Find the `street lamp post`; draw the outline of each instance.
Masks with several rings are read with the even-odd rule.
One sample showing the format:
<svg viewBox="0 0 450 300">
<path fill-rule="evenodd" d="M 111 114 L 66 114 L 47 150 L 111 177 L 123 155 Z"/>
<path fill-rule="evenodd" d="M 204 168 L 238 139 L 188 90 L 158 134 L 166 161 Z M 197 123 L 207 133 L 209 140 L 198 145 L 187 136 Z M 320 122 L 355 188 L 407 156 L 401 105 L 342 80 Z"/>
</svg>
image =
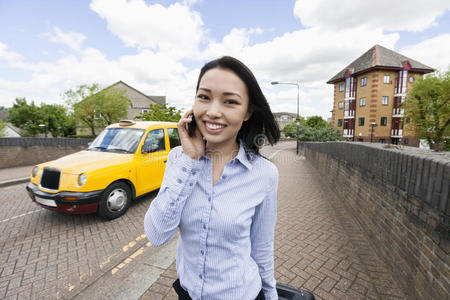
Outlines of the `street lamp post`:
<svg viewBox="0 0 450 300">
<path fill-rule="evenodd" d="M 296 139 L 296 153 L 298 156 L 299 150 L 299 126 L 300 122 L 299 113 L 299 82 L 281 82 L 275 81 L 270 83 L 273 85 L 282 84 L 289 85 L 293 85 L 297 86 L 297 113 L 296 124 L 297 128 Z"/>
<path fill-rule="evenodd" d="M 39 124 L 38 126 L 44 129 L 45 134 L 45 138 L 47 138 L 46 125 L 44 124 Z"/>
</svg>

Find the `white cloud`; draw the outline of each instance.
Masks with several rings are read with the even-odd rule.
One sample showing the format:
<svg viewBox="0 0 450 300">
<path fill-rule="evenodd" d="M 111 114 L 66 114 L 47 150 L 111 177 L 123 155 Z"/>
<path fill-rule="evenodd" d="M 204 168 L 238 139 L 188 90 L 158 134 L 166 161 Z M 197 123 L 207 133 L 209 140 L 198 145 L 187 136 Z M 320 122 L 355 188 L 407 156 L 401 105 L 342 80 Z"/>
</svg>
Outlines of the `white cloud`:
<svg viewBox="0 0 450 300">
<path fill-rule="evenodd" d="M 73 32 L 69 31 L 64 31 L 60 29 L 61 28 L 54 26 L 52 32 L 48 32 L 44 34 L 51 42 L 63 44 L 69 47 L 70 49 L 75 50 L 80 50 L 84 41 L 86 40 L 86 36 L 80 33 Z"/>
<path fill-rule="evenodd" d="M 0 42 L 0 60 L 3 60 L 7 62 L 14 62 L 22 60 L 24 57 L 18 53 L 11 51 L 8 50 L 8 46 L 5 44 Z"/>
<path fill-rule="evenodd" d="M 446 71 L 450 66 L 450 34 L 444 34 L 436 36 L 430 39 L 425 40 L 417 44 L 404 47 L 400 52 L 406 56 L 407 56 L 431 67 L 436 69 L 440 69 Z"/>
<path fill-rule="evenodd" d="M 387 30 L 421 31 L 436 24 L 436 18 L 444 13 L 446 9 L 450 9 L 450 2 L 447 0 L 429 0 L 425 1 L 421 0 L 397 1 L 388 0 L 368 1 L 340 0 L 342 1 L 328 0 L 317 0 L 313 1 L 297 0 L 295 6 L 294 15 L 300 19 L 303 25 L 310 27 L 324 27 L 337 29 L 362 27 L 371 28 L 381 28 Z"/>
<path fill-rule="evenodd" d="M 93 0 L 90 6 L 98 15 L 106 20 L 108 29 L 117 36 L 128 46 L 149 49 L 155 52 L 161 52 L 176 58 L 189 57 L 197 53 L 199 45 L 205 36 L 202 20 L 200 16 L 197 12 L 191 10 L 189 6 L 178 3 L 165 7 L 159 4 L 147 4 L 142 0 L 127 1 L 125 0 Z"/>
</svg>

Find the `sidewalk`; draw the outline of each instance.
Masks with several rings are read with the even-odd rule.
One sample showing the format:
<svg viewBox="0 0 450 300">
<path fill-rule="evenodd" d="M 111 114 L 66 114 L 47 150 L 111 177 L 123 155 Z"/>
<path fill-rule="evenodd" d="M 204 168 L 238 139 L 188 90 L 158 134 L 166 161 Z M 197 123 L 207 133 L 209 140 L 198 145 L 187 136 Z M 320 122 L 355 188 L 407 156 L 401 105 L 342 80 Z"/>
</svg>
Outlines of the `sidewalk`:
<svg viewBox="0 0 450 300">
<path fill-rule="evenodd" d="M 30 165 L 32 166 L 26 166 L 10 168 L 1 168 L 0 171 L 0 187 L 22 183 L 29 181 L 31 171 L 34 166 L 35 165 Z"/>
<path fill-rule="evenodd" d="M 279 170 L 278 207 L 278 217 L 275 238 L 275 277 L 278 282 L 311 291 L 317 299 L 407 299 L 406 295 L 390 272 L 386 265 L 376 256 L 363 232 L 344 207 L 337 205 L 338 199 L 331 200 L 335 195 L 330 192 L 325 183 L 321 182 L 314 168 L 309 162 L 295 156 L 295 145 L 292 149 L 284 150 L 277 154 L 273 159 Z M 171 286 L 177 276 L 174 262 L 140 298 L 152 300 L 167 299 L 178 299 Z"/>
</svg>

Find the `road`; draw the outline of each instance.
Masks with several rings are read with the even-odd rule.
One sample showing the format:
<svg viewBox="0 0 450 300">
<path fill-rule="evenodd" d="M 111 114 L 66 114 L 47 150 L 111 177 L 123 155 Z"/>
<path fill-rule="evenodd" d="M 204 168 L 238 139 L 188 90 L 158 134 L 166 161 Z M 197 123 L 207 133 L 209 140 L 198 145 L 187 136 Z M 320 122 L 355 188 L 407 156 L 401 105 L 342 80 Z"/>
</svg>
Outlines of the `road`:
<svg viewBox="0 0 450 300">
<path fill-rule="evenodd" d="M 34 299 L 100 299 L 137 299 L 159 276 L 173 261 L 175 257 L 176 238 L 161 248 L 153 248 L 145 237 L 142 221 L 151 201 L 156 195 L 155 191 L 133 202 L 128 212 L 120 218 L 108 222 L 95 215 L 69 215 L 46 210 L 32 203 L 25 189 L 26 183 L 12 186 L 0 188 L 0 233 L 0 298 L 13 299 L 19 298 Z M 288 147 L 292 148 L 295 142 L 283 142 L 273 147 L 263 147 L 262 154 L 270 158 Z"/>
</svg>

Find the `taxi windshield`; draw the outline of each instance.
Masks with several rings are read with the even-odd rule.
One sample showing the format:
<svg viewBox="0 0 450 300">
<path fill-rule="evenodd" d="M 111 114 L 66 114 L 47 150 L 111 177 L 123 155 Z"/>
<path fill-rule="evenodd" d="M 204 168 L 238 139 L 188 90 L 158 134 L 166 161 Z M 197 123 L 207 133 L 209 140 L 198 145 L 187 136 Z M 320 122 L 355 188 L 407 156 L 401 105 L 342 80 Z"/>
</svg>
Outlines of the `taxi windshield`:
<svg viewBox="0 0 450 300">
<path fill-rule="evenodd" d="M 129 128 L 107 128 L 101 132 L 86 150 L 95 151 L 115 152 L 120 153 L 134 153 L 136 150 L 143 135 L 145 130 L 141 129 Z"/>
</svg>

